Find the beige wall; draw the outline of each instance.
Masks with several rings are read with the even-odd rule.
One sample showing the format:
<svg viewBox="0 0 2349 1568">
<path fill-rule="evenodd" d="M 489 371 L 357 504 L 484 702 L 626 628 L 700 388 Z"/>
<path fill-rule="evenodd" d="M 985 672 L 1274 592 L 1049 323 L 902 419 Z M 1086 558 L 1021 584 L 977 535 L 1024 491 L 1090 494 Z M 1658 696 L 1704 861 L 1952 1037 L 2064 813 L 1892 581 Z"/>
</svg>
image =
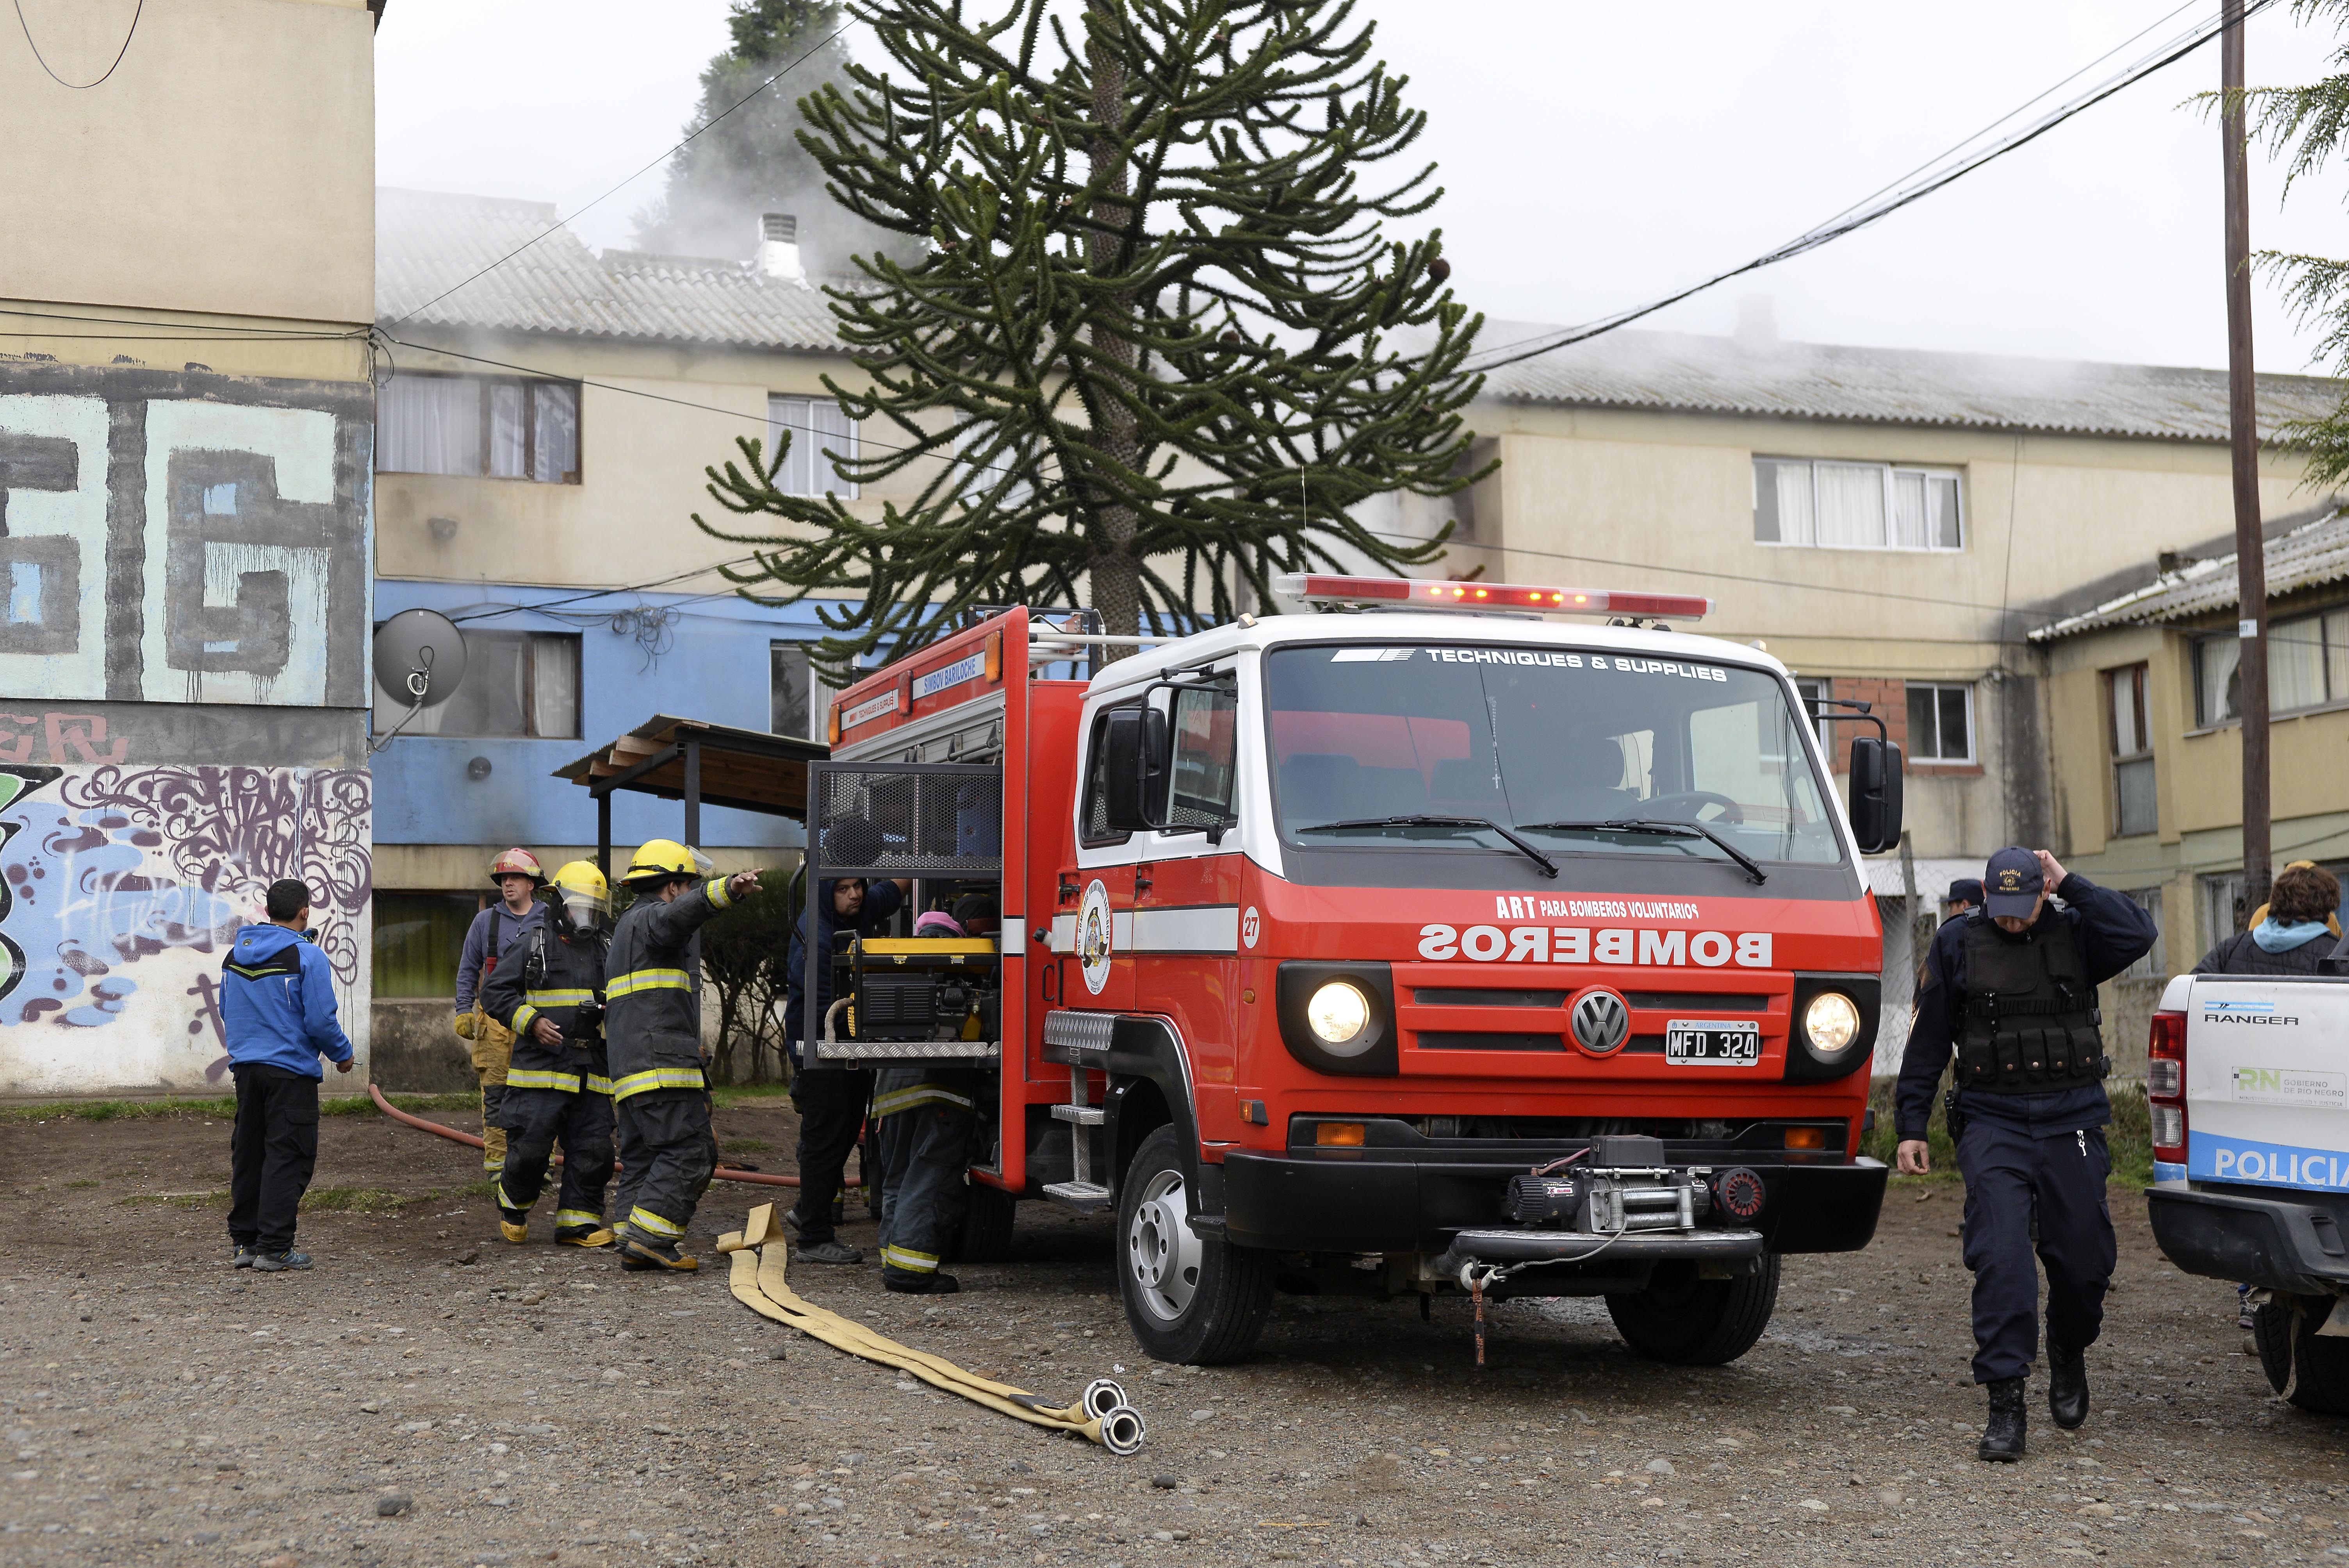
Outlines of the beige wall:
<svg viewBox="0 0 2349 1568">
<path fill-rule="evenodd" d="M 429 581 L 488 581 L 554 586 L 601 587 L 644 581 L 746 555 L 749 547 L 714 539 L 693 524 L 693 513 L 750 532 L 780 531 L 780 519 L 733 517 L 709 496 L 704 468 L 739 459 L 737 437 L 765 438 L 768 396 L 828 397 L 821 377 L 850 376 L 845 359 L 818 355 L 658 347 L 575 339 L 434 338 L 463 353 L 583 382 L 579 484 L 388 473 L 378 477 L 378 573 L 385 577 Z M 910 498 L 920 483 L 919 466 L 863 492 L 851 510 L 877 519 L 887 497 Z M 509 374 L 445 356 L 399 349 L 399 370 Z M 668 585 L 668 591 L 695 592 L 724 585 L 714 573 Z"/>
<path fill-rule="evenodd" d="M 1481 563 L 1497 580 L 1704 593 L 1717 612 L 1694 630 L 1764 645 L 1800 674 L 1835 677 L 1839 694 L 1870 695 L 1857 682 L 1935 680 L 1974 683 L 1978 769 L 1911 768 L 1907 811 L 1916 854 L 1931 857 L 1982 853 L 2023 831 L 2004 753 L 2005 731 L 2093 722 L 2095 698 L 2067 686 L 2041 698 L 2035 657 L 1999 637 L 2020 634 L 2020 619 L 2001 614 L 2152 560 L 2158 551 L 2202 542 L 2232 528 L 2227 450 L 2221 444 L 2073 438 L 1808 421 L 1483 404 L 1475 423 L 1504 465 L 1464 501 L 1463 537 L 1446 562 L 1453 571 Z M 1844 459 L 1955 469 L 1961 473 L 1965 542 L 1957 552 L 1830 550 L 1756 543 L 1753 536 L 1755 457 Z M 2271 514 L 2309 504 L 2295 459 L 2264 455 L 2263 504 Z M 2060 795 L 2056 828 L 2102 832 L 2102 808 L 2075 787 Z"/>
<path fill-rule="evenodd" d="M 373 20 L 362 0 L 160 0 L 147 5 L 119 68 L 98 87 L 76 92 L 50 79 L 18 36 L 0 53 L 0 146 L 7 149 L 6 221 L 0 223 L 0 281 L 17 298 L 351 324 L 373 319 Z M 102 73 L 129 28 L 136 0 L 21 0 L 26 24 L 51 66 L 69 81 L 88 81 Z M 141 355 L 165 364 L 208 355 Z"/>
</svg>

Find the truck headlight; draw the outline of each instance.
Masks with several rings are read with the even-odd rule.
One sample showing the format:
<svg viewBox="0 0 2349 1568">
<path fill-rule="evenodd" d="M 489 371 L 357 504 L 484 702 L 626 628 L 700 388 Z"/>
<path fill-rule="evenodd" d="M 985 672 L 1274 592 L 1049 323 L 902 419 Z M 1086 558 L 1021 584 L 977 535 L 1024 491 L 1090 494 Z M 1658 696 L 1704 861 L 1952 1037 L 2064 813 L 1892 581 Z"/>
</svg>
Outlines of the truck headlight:
<svg viewBox="0 0 2349 1568">
<path fill-rule="evenodd" d="M 1371 1011 L 1369 1000 L 1357 985 L 1343 980 L 1330 980 L 1311 994 L 1306 1008 L 1307 1024 L 1319 1042 L 1335 1055 L 1351 1055 L 1367 1047 Z"/>
<path fill-rule="evenodd" d="M 1804 1013 L 1804 1028 L 1814 1051 L 1832 1057 L 1852 1044 L 1861 1029 L 1860 1011 L 1849 996 L 1837 990 L 1822 990 L 1813 996 Z"/>
</svg>

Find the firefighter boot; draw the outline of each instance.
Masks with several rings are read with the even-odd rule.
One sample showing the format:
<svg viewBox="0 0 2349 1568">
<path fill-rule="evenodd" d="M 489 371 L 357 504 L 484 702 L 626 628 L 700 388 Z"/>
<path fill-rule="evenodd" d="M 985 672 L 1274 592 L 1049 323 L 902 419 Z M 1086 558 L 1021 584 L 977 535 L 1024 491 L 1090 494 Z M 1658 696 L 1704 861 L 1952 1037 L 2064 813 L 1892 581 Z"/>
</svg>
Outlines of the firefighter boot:
<svg viewBox="0 0 2349 1568">
<path fill-rule="evenodd" d="M 2024 1379 L 2020 1377 L 1995 1380 L 1988 1384 L 1989 1414 L 1985 1430 L 1978 1448 L 1978 1459 L 1991 1462 L 2016 1462 L 2024 1456 L 2026 1419 Z"/>
<path fill-rule="evenodd" d="M 2084 1424 L 2089 1412 L 2089 1391 L 2083 1352 L 2065 1349 L 2051 1340 L 2047 1348 L 2050 1374 L 2048 1392 L 2049 1405 L 2058 1429 L 2075 1430 Z"/>
<path fill-rule="evenodd" d="M 502 1237 L 510 1243 L 522 1244 L 528 1241 L 528 1211 L 502 1208 L 500 1227 Z"/>
<path fill-rule="evenodd" d="M 692 1272 L 698 1270 L 698 1258 L 680 1255 L 674 1244 L 643 1237 L 632 1232 L 620 1245 L 621 1267 L 627 1272 L 659 1270 Z"/>
<path fill-rule="evenodd" d="M 882 1274 L 885 1291 L 898 1294 L 930 1295 L 958 1294 L 960 1287 L 956 1276 L 943 1273 L 903 1271 L 885 1266 Z"/>
<path fill-rule="evenodd" d="M 614 1244 L 616 1237 L 612 1230 L 591 1226 L 574 1226 L 556 1230 L 554 1240 L 559 1244 L 589 1249 L 604 1248 Z"/>
</svg>

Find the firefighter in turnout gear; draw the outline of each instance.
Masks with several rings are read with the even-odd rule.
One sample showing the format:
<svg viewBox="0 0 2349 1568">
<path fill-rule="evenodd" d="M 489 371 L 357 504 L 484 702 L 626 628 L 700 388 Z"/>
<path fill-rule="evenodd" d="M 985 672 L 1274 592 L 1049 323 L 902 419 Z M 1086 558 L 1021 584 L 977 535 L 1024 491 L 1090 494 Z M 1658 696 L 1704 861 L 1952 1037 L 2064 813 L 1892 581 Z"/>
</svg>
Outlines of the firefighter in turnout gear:
<svg viewBox="0 0 2349 1568">
<path fill-rule="evenodd" d="M 543 906 L 535 901 L 535 890 L 546 882 L 540 861 L 527 850 L 516 847 L 501 853 L 490 865 L 490 882 L 499 889 L 500 902 L 477 913 L 464 938 L 455 985 L 455 1033 L 469 1044 L 470 1057 L 480 1085 L 482 1113 L 484 1169 L 492 1178 L 502 1171 L 506 1154 L 506 1134 L 500 1108 L 513 1046 L 512 1035 L 488 1015 L 481 1005 L 481 987 L 506 951 L 543 916 Z"/>
<path fill-rule="evenodd" d="M 699 853 L 674 841 L 654 840 L 639 848 L 623 876 L 636 900 L 616 923 L 606 967 L 605 1026 L 618 1126 L 622 1179 L 616 1208 L 623 1266 L 631 1269 L 698 1269 L 698 1260 L 680 1254 L 678 1245 L 716 1168 L 717 1150 L 701 1054 L 698 930 L 758 883 L 756 870 L 717 880 Z"/>
<path fill-rule="evenodd" d="M 614 1109 L 602 1024 L 609 903 L 607 881 L 595 864 L 583 861 L 567 863 L 554 874 L 546 914 L 511 947 L 482 989 L 482 1006 L 514 1039 L 501 1109 L 509 1144 L 497 1193 L 505 1241 L 525 1243 L 529 1212 L 542 1191 L 556 1141 L 565 1156 L 555 1214 L 555 1241 L 590 1249 L 612 1244 L 615 1234 L 603 1227 L 605 1191 L 614 1169 Z"/>
<path fill-rule="evenodd" d="M 1899 1170 L 1916 1175 L 1930 1171 L 1927 1126 L 1935 1086 L 1956 1057 L 1950 1125 L 1966 1189 L 1962 1258 L 1973 1275 L 1974 1380 L 1989 1388 L 1990 1418 L 1977 1453 L 1982 1460 L 2014 1462 L 2025 1452 L 2025 1377 L 2037 1353 L 2039 1281 L 2033 1251 L 2045 1268 L 2049 1406 L 2058 1427 L 2072 1430 L 2085 1422 L 2089 1405 L 2085 1351 L 2097 1337 L 2117 1246 L 2106 1194 L 2111 1163 L 2104 1129 L 2111 1118 L 2096 988 L 2149 951 L 2158 933 L 2150 915 L 2127 896 L 2065 872 L 2047 852 L 2009 847 L 1989 859 L 1983 906 L 1943 924 L 1934 940 L 1902 1064 L 1897 1106 Z"/>
</svg>

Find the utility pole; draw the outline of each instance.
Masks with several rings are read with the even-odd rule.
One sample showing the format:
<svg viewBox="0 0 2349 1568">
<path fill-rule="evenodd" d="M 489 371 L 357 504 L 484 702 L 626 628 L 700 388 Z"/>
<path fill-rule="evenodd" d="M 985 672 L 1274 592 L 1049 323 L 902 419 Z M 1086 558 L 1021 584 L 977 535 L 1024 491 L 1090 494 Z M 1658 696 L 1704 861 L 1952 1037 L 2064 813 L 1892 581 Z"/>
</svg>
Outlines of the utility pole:
<svg viewBox="0 0 2349 1568">
<path fill-rule="evenodd" d="M 2242 93 L 2244 83 L 2243 0 L 2223 0 L 2221 41 L 2224 239 L 2228 330 L 2230 432 L 2238 570 L 2244 910 L 2265 903 L 2271 881 L 2270 735 L 2264 557 L 2258 481 L 2259 435 L 2256 418 L 2248 215 L 2246 112 Z"/>
</svg>

